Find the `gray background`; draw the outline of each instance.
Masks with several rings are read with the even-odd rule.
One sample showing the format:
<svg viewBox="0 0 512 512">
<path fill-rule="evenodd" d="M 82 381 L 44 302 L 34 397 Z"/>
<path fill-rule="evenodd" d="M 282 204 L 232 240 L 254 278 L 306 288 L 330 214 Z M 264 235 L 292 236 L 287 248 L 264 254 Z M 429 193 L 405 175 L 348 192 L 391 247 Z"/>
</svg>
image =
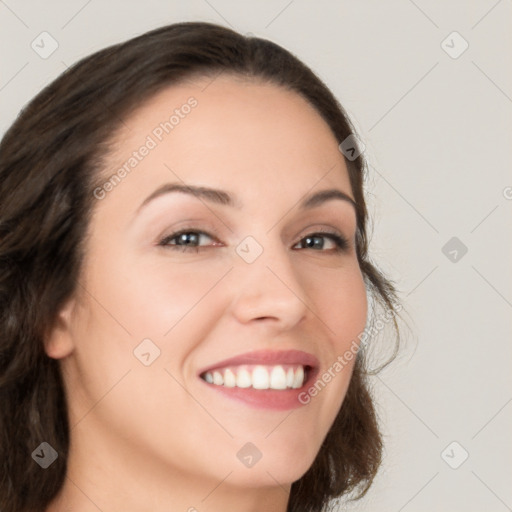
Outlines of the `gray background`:
<svg viewBox="0 0 512 512">
<path fill-rule="evenodd" d="M 367 186 L 371 212 L 375 220 L 371 249 L 376 262 L 398 283 L 410 326 L 400 358 L 374 380 L 386 442 L 385 461 L 372 489 L 361 502 L 347 506 L 349 510 L 410 511 L 512 511 L 511 467 L 512 463 L 511 308 L 512 184 L 510 147 L 512 137 L 511 2 L 507 0 L 450 1 L 313 1 L 299 0 L 236 2 L 232 0 L 160 1 L 108 1 L 92 0 L 52 1 L 0 0 L 0 69 L 0 132 L 4 133 L 23 105 L 74 61 L 104 47 L 168 23 L 190 20 L 212 21 L 276 41 L 300 57 L 330 86 L 352 117 L 366 145 L 366 154 L 372 166 Z M 43 46 L 39 35 L 46 30 L 59 43 L 56 51 L 44 60 L 31 47 L 32 40 Z M 442 249 L 451 238 L 458 237 L 453 246 Z M 465 41 L 470 45 L 459 57 Z"/>
</svg>

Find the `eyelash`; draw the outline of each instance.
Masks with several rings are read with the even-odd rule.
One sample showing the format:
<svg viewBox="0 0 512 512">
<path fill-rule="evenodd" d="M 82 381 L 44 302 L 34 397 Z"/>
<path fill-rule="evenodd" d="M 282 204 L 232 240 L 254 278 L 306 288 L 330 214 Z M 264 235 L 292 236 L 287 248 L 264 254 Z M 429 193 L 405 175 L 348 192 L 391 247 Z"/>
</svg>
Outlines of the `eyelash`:
<svg viewBox="0 0 512 512">
<path fill-rule="evenodd" d="M 216 238 L 204 231 L 188 228 L 190 229 L 183 229 L 170 235 L 164 237 L 157 245 L 173 250 L 177 250 L 183 252 L 193 252 L 198 253 L 202 250 L 212 247 L 197 246 L 195 247 L 191 246 L 170 244 L 169 242 L 179 237 L 184 234 L 192 234 L 204 235 L 212 239 Z M 330 250 L 321 250 L 315 252 L 340 253 L 344 253 L 348 251 L 350 245 L 347 239 L 343 236 L 333 232 L 320 230 L 307 235 L 300 239 L 298 243 L 299 243 L 308 238 L 318 237 L 329 238 L 335 243 L 336 247 Z M 310 247 L 300 248 L 303 249 L 311 249 Z"/>
</svg>

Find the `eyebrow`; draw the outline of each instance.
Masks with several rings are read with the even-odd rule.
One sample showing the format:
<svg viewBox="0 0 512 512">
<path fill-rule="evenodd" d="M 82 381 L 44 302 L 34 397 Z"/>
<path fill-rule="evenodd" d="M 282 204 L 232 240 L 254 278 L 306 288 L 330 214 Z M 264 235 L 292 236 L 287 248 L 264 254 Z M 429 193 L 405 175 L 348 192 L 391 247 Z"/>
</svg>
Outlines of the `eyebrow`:
<svg viewBox="0 0 512 512">
<path fill-rule="evenodd" d="M 155 199 L 163 195 L 171 193 L 181 193 L 190 195 L 194 197 L 224 206 L 229 206 L 234 208 L 241 209 L 242 205 L 233 195 L 223 190 L 200 186 L 187 185 L 176 183 L 167 183 L 158 188 L 146 198 L 138 208 L 137 213 L 146 205 Z M 314 208 L 330 200 L 336 199 L 350 203 L 357 212 L 357 204 L 348 194 L 338 189 L 325 189 L 312 194 L 304 198 L 298 205 L 301 210 Z"/>
</svg>

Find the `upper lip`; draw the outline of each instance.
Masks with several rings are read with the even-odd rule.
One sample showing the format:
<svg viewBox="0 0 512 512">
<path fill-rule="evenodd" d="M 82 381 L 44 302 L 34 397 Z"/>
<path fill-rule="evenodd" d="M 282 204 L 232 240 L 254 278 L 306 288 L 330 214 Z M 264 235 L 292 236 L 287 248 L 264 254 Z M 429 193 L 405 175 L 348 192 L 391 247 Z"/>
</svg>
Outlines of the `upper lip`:
<svg viewBox="0 0 512 512">
<path fill-rule="evenodd" d="M 246 364 L 259 365 L 267 365 L 286 364 L 308 366 L 316 369 L 319 365 L 319 361 L 314 355 L 298 350 L 274 351 L 276 350 L 259 350 L 249 352 L 218 362 L 199 371 L 199 375 L 209 371 L 228 366 L 234 366 Z"/>
</svg>

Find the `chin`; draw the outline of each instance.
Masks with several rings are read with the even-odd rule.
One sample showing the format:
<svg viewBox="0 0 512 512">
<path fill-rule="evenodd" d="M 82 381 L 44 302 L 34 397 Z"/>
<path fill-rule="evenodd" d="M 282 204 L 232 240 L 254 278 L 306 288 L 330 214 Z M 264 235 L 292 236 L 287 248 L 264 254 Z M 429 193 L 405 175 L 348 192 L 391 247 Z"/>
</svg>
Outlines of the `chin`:
<svg viewBox="0 0 512 512">
<path fill-rule="evenodd" d="M 263 453 L 261 459 L 251 467 L 246 468 L 241 465 L 234 471 L 229 480 L 235 485 L 257 487 L 265 487 L 270 486 L 274 487 L 278 484 L 283 486 L 290 485 L 301 478 L 309 469 L 312 465 L 318 452 L 311 450 L 294 450 L 293 454 L 282 451 L 281 452 Z"/>
</svg>

